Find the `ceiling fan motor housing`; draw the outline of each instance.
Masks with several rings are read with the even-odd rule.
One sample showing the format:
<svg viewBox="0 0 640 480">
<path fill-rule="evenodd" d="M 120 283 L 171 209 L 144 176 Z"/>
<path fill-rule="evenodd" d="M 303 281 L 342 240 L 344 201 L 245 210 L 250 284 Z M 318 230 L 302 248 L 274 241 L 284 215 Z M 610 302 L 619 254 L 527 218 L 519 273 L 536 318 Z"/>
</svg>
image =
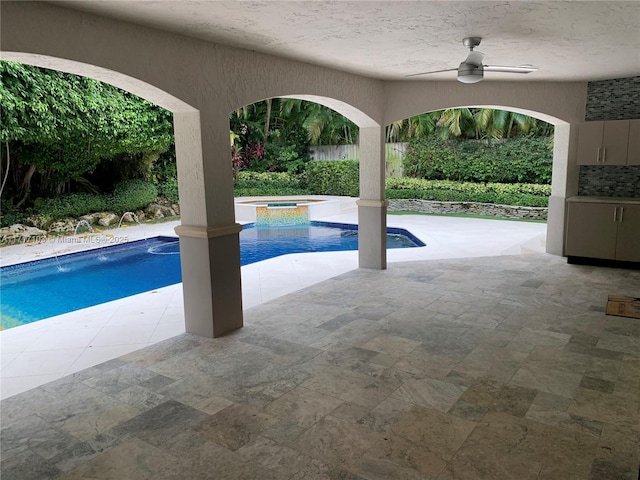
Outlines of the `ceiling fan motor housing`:
<svg viewBox="0 0 640 480">
<path fill-rule="evenodd" d="M 463 62 L 458 66 L 458 74 L 457 78 L 460 82 L 469 84 L 473 83 L 477 83 L 483 79 L 483 65 L 474 65 Z"/>
</svg>

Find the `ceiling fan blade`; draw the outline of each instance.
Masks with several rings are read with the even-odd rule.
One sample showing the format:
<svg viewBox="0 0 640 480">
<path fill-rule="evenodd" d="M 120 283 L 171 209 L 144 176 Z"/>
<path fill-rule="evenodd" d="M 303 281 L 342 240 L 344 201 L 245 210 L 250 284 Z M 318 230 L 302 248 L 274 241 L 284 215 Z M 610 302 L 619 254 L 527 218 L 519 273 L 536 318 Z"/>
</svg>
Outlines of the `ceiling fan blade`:
<svg viewBox="0 0 640 480">
<path fill-rule="evenodd" d="M 439 73 L 453 71 L 457 71 L 457 68 L 452 68 L 448 69 L 445 69 L 441 70 L 433 71 L 418 73 L 413 74 L 405 75 L 405 77 L 410 77 L 423 75 Z"/>
<path fill-rule="evenodd" d="M 483 59 L 485 55 L 484 53 L 477 51 L 471 51 L 467 57 L 467 58 L 464 63 L 471 65 L 477 66 L 481 66 L 482 64 Z"/>
<path fill-rule="evenodd" d="M 539 69 L 530 65 L 514 66 L 503 66 L 489 65 L 485 65 L 483 70 L 488 71 L 506 73 L 516 73 L 525 74 L 533 72 Z"/>
</svg>

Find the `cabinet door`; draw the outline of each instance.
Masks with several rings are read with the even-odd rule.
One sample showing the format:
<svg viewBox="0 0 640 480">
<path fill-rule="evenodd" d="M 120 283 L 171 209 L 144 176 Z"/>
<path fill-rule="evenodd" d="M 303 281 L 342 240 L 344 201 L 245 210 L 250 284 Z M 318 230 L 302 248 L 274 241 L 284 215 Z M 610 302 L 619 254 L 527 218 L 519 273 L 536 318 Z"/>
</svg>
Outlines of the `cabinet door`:
<svg viewBox="0 0 640 480">
<path fill-rule="evenodd" d="M 620 205 L 618 208 L 618 230 L 616 252 L 616 260 L 640 262 L 640 205 Z"/>
<path fill-rule="evenodd" d="M 565 251 L 566 256 L 574 256 L 605 259 L 615 259 L 617 220 L 614 216 L 618 204 L 586 203 L 568 202 L 568 209 Z"/>
<path fill-rule="evenodd" d="M 600 165 L 601 154 L 604 126 L 604 122 L 600 121 L 586 122 L 580 123 L 579 130 L 578 144 L 577 161 L 578 165 Z"/>
<path fill-rule="evenodd" d="M 629 136 L 629 120 L 619 120 L 617 121 L 605 121 L 604 126 L 602 146 L 603 148 L 601 156 L 601 164 L 606 165 L 626 165 L 627 161 L 627 155 Z"/>
<path fill-rule="evenodd" d="M 630 120 L 629 139 L 627 157 L 627 165 L 640 165 L 640 119 Z"/>
</svg>

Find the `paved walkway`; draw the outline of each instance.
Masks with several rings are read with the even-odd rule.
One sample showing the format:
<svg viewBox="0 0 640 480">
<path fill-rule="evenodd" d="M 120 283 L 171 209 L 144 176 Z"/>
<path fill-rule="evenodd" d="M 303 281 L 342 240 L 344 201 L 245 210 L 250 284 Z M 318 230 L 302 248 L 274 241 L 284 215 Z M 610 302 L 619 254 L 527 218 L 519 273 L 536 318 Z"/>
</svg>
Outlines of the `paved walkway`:
<svg viewBox="0 0 640 480">
<path fill-rule="evenodd" d="M 184 322 L 181 283 L 0 332 L 1 358 L 1 398 L 5 398 L 169 338 L 184 332 Z M 478 257 L 543 252 L 546 224 L 433 216 L 388 216 L 388 225 L 406 228 L 428 245 L 421 248 L 388 250 L 389 263 L 435 259 Z M 245 310 L 357 268 L 357 252 L 332 252 L 288 255 L 242 267 L 243 303 Z M 68 237 L 63 241 L 27 246 L 22 245 L 1 248 L 2 264 L 7 265 L 99 246 L 80 242 L 71 244 Z M 124 236 L 131 240 L 159 235 L 175 235 L 173 229 L 179 222 L 170 222 L 165 224 L 145 225 L 109 230 L 114 237 Z M 357 214 L 353 208 L 349 213 L 323 218 L 327 221 L 357 223 Z"/>
<path fill-rule="evenodd" d="M 636 480 L 640 453 L 640 333 L 636 319 L 604 315 L 607 294 L 634 295 L 640 290 L 639 271 L 571 265 L 558 256 L 536 254 L 391 263 L 386 271 L 357 269 L 245 311 L 245 327 L 217 340 L 182 334 L 2 401 L 1 476 L 7 479 L 229 480 L 423 480 Z"/>
</svg>

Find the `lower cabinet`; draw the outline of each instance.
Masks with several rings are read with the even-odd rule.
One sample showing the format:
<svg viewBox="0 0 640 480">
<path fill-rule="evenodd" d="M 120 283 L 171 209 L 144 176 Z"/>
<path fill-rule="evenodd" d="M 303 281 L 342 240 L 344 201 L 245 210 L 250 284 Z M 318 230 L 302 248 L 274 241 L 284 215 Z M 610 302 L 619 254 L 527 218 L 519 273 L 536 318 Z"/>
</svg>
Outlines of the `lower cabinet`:
<svg viewBox="0 0 640 480">
<path fill-rule="evenodd" d="M 640 262 L 640 204 L 581 202 L 573 202 L 568 203 L 565 255 L 570 256 Z"/>
</svg>

